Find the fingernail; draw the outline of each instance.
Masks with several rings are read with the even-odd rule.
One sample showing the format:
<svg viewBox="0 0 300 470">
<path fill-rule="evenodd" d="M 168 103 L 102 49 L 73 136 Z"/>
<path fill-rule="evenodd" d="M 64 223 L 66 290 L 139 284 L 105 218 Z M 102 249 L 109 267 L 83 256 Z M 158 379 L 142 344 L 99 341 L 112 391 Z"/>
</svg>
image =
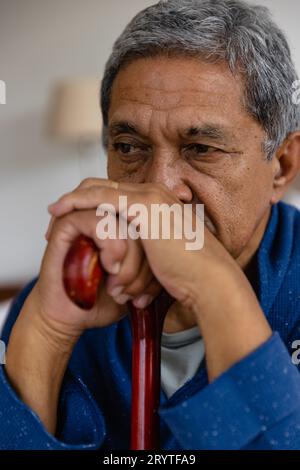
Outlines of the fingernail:
<svg viewBox="0 0 300 470">
<path fill-rule="evenodd" d="M 124 304 L 131 299 L 132 299 L 132 297 L 126 294 L 123 294 L 119 295 L 120 296 L 114 298 L 115 302 L 122 305 Z"/>
<path fill-rule="evenodd" d="M 109 293 L 112 297 L 116 297 L 120 295 L 124 289 L 124 286 L 115 286 Z"/>
<path fill-rule="evenodd" d="M 133 305 L 137 308 L 141 308 L 141 309 L 146 307 L 147 306 L 153 301 L 153 297 L 145 294 L 145 295 L 140 296 L 133 300 Z"/>
<path fill-rule="evenodd" d="M 109 270 L 110 274 L 114 274 L 115 275 L 119 273 L 121 265 L 120 262 L 118 262 L 114 264 Z"/>
</svg>

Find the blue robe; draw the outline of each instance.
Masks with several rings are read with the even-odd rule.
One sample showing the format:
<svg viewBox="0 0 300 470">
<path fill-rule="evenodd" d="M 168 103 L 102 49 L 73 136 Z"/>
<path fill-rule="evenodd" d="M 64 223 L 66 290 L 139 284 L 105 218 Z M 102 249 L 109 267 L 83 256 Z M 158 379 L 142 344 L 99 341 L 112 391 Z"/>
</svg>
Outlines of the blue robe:
<svg viewBox="0 0 300 470">
<path fill-rule="evenodd" d="M 166 450 L 209 449 L 300 449 L 300 374 L 291 356 L 298 362 L 297 350 L 293 348 L 293 341 L 300 340 L 300 212 L 288 205 L 281 202 L 274 206 L 262 241 L 253 261 L 254 271 L 252 282 L 261 306 L 273 330 L 272 337 L 249 355 L 235 364 L 209 385 L 204 360 L 195 376 L 168 399 L 161 389 L 160 421 L 161 431 L 161 448 Z M 86 331 L 76 345 L 65 376 L 59 401 L 57 434 L 55 438 L 47 432 L 36 414 L 18 398 L 10 384 L 5 372 L 5 367 L 1 365 L 0 378 L 0 449 L 100 449 L 105 450 L 128 449 L 130 445 L 131 357 L 131 332 L 129 320 L 127 316 L 116 324 L 105 328 Z M 35 283 L 34 279 L 14 301 L 3 334 L 3 340 L 7 343 L 11 329 L 26 298 Z"/>
</svg>

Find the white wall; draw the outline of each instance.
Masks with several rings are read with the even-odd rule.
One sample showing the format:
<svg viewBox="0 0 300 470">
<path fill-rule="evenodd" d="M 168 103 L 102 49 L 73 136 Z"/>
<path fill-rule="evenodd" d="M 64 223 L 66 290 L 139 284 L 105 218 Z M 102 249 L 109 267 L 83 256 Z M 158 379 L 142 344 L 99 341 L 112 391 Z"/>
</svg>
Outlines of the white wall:
<svg viewBox="0 0 300 470">
<path fill-rule="evenodd" d="M 7 104 L 0 107 L 0 284 L 25 281 L 37 273 L 45 244 L 43 236 L 48 222 L 47 205 L 64 192 L 73 188 L 88 174 L 106 176 L 105 156 L 100 146 L 89 154 L 84 168 L 80 168 L 76 149 L 49 142 L 46 135 L 46 122 L 48 99 L 53 84 L 58 80 L 71 77 L 95 76 L 101 78 L 104 65 L 116 37 L 139 8 L 151 4 L 151 1 L 132 0 L 128 1 L 116 0 L 0 0 L 0 79 L 5 80 L 7 88 Z"/>
<path fill-rule="evenodd" d="M 7 87 L 7 105 L 0 105 L 0 274 L 0 284 L 15 282 L 24 282 L 37 273 L 45 244 L 43 237 L 48 221 L 46 206 L 62 193 L 74 187 L 81 179 L 89 174 L 105 176 L 106 169 L 105 156 L 100 147 L 89 154 L 84 168 L 80 170 L 76 149 L 64 147 L 48 141 L 46 134 L 46 121 L 48 98 L 52 86 L 57 80 L 70 77 L 95 76 L 100 78 L 113 42 L 124 27 L 136 12 L 155 2 L 147 0 L 0 0 L 0 79 L 5 80 Z M 252 2 L 268 5 L 274 13 L 275 18 L 287 33 L 290 40 L 297 65 L 300 72 L 300 53 L 299 34 L 300 0 L 256 0 Z"/>
</svg>

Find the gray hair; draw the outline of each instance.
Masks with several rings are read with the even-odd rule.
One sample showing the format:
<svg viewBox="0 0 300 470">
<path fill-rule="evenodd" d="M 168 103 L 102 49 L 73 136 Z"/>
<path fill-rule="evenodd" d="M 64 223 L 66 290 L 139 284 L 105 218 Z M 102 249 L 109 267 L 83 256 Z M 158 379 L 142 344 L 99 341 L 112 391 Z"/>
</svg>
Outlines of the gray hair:
<svg viewBox="0 0 300 470">
<path fill-rule="evenodd" d="M 112 87 L 115 77 L 121 69 L 136 59 L 161 55 L 194 56 L 210 62 L 226 61 L 233 74 L 241 74 L 244 80 L 244 105 L 248 112 L 260 123 L 266 134 L 263 150 L 269 160 L 273 154 L 290 133 L 300 129 L 300 106 L 292 102 L 292 85 L 298 78 L 291 56 L 290 49 L 284 34 L 272 20 L 268 9 L 261 6 L 251 6 L 240 0 L 162 0 L 140 12 L 134 17 L 114 44 L 112 52 L 107 62 L 101 86 L 101 104 L 103 119 L 103 146 L 108 147 L 108 116 Z"/>
</svg>

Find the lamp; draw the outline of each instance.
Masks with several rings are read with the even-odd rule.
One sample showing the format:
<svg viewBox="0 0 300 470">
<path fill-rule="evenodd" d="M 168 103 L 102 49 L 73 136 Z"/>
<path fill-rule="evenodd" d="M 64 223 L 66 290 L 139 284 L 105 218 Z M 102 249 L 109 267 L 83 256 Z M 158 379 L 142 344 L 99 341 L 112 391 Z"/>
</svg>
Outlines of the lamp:
<svg viewBox="0 0 300 470">
<path fill-rule="evenodd" d="M 72 144 L 76 144 L 79 158 L 80 177 L 84 178 L 88 176 L 97 176 L 101 174 L 100 163 L 100 140 L 102 125 L 102 119 L 99 102 L 100 80 L 95 78 L 85 78 L 83 79 L 77 79 L 61 82 L 56 85 L 50 98 L 49 133 L 51 137 L 63 143 Z M 98 149 L 98 152 L 93 151 L 96 145 Z"/>
<path fill-rule="evenodd" d="M 60 140 L 72 142 L 92 142 L 99 141 L 102 127 L 99 100 L 100 81 L 98 79 L 88 78 L 62 82 L 55 87 L 50 103 L 51 107 L 50 122 L 50 134 Z"/>
</svg>

